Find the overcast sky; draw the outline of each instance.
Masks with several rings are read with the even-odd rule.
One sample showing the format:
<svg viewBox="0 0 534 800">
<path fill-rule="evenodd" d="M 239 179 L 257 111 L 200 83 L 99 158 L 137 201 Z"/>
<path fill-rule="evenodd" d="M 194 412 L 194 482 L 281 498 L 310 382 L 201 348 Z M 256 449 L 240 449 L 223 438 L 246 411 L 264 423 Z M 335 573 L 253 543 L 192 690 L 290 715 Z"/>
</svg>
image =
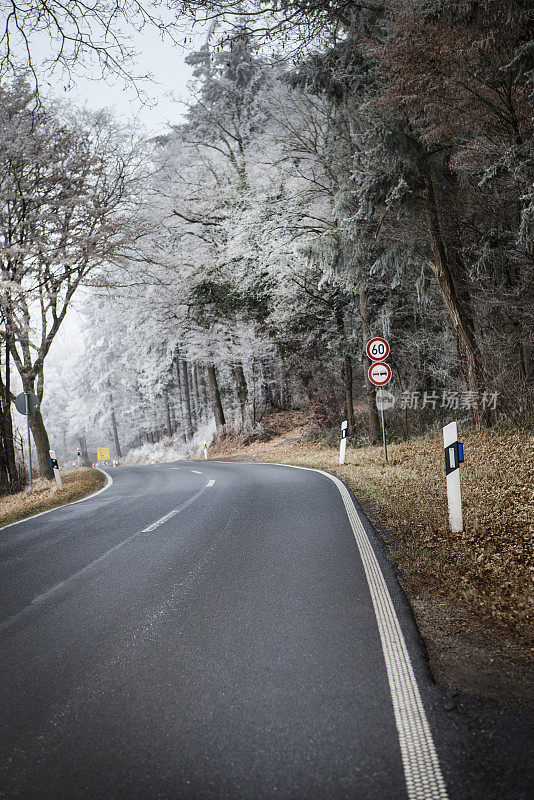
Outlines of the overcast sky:
<svg viewBox="0 0 534 800">
<path fill-rule="evenodd" d="M 48 79 L 40 77 L 41 87 L 45 94 L 70 99 L 79 104 L 86 104 L 91 108 L 111 107 L 118 117 L 135 120 L 143 125 L 151 135 L 165 130 L 167 123 L 179 122 L 184 112 L 189 95 L 187 86 L 192 76 L 192 69 L 184 63 L 186 55 L 204 42 L 205 35 L 199 28 L 186 48 L 174 44 L 168 39 L 163 40 L 158 32 L 153 28 L 146 27 L 143 31 L 132 36 L 131 45 L 138 54 L 135 63 L 130 65 L 129 72 L 136 75 L 153 74 L 154 82 L 143 81 L 139 84 L 150 98 L 150 102 L 145 104 L 140 102 L 133 87 L 127 87 L 121 79 L 92 79 L 81 74 L 73 75 L 73 87 L 65 91 L 65 80 L 58 69 Z M 39 52 L 45 53 L 44 46 Z"/>
</svg>

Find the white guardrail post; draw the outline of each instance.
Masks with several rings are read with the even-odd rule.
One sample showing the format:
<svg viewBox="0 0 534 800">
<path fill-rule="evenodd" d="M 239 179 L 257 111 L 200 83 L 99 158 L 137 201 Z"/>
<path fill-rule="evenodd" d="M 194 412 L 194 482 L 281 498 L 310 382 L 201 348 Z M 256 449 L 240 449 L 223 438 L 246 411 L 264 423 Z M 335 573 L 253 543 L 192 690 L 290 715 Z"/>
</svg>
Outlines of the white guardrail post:
<svg viewBox="0 0 534 800">
<path fill-rule="evenodd" d="M 341 466 L 346 463 L 346 451 L 348 431 L 348 421 L 343 421 L 341 425 L 341 430 L 340 453 L 340 458 L 339 462 Z"/>
<path fill-rule="evenodd" d="M 447 493 L 450 529 L 454 534 L 463 531 L 463 520 L 460 475 L 459 465 L 464 461 L 463 452 L 463 444 L 458 442 L 457 421 L 450 423 L 443 428 L 443 434 L 447 488 Z"/>
</svg>

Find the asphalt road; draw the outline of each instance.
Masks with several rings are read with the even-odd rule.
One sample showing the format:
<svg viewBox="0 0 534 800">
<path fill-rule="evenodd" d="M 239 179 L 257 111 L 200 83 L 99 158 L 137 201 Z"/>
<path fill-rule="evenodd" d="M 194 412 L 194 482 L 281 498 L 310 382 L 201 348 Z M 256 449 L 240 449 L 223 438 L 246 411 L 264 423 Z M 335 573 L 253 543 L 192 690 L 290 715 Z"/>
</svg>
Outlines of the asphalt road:
<svg viewBox="0 0 534 800">
<path fill-rule="evenodd" d="M 0 624 L 1 680 L 0 798 L 227 800 L 278 798 L 285 800 L 436 800 L 493 797 L 486 768 L 477 762 L 468 725 L 450 712 L 449 699 L 434 687 L 413 618 L 382 546 L 344 488 L 323 474 L 268 464 L 178 462 L 174 464 L 113 469 L 113 485 L 96 496 L 0 531 Z"/>
</svg>

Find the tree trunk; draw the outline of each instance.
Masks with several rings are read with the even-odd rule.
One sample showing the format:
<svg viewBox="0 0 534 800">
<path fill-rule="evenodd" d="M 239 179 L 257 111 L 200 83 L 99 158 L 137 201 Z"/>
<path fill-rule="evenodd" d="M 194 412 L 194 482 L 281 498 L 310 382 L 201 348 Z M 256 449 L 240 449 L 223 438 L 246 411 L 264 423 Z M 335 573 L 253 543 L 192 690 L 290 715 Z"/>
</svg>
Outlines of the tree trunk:
<svg viewBox="0 0 534 800">
<path fill-rule="evenodd" d="M 200 426 L 202 423 L 204 415 L 203 412 L 203 406 L 200 393 L 199 387 L 198 372 L 198 368 L 195 363 L 192 367 L 192 389 L 196 411 L 197 417 L 197 424 Z"/>
<path fill-rule="evenodd" d="M 195 377 L 196 391 L 198 391 L 199 400 L 200 404 L 202 421 L 204 422 L 207 420 L 209 413 L 210 402 L 206 385 L 206 381 L 204 373 L 201 371 L 198 365 L 195 370 Z"/>
<path fill-rule="evenodd" d="M 366 353 L 366 345 L 370 338 L 370 331 L 365 280 L 361 278 L 359 284 L 359 307 L 362 329 L 362 350 L 363 356 L 362 360 L 366 392 L 368 419 L 368 425 L 369 439 L 371 444 L 376 444 L 378 440 L 379 422 L 376 404 L 374 387 L 371 383 L 368 377 L 368 369 Z"/>
<path fill-rule="evenodd" d="M 353 385 L 352 362 L 351 356 L 345 353 L 344 360 L 345 395 L 348 426 L 349 431 L 353 432 L 355 425 L 353 398 Z"/>
<path fill-rule="evenodd" d="M 153 407 L 151 413 L 152 423 L 152 427 L 153 435 L 155 443 L 159 442 L 161 438 L 161 432 L 158 423 L 158 419 L 157 412 L 155 407 Z"/>
<path fill-rule="evenodd" d="M 4 403 L 4 398 L 2 398 L 0 412 L 0 496 L 5 495 L 14 491 L 12 487 L 12 482 L 9 469 L 8 452 L 10 444 L 8 430 L 8 423 L 6 409 Z M 14 444 L 11 440 L 11 446 Z"/>
<path fill-rule="evenodd" d="M 202 395 L 205 412 L 206 420 L 207 420 L 209 415 L 210 401 L 209 387 L 207 381 L 206 374 L 202 373 L 199 376 Z"/>
<path fill-rule="evenodd" d="M 4 412 L 2 408 L 0 416 L 0 497 L 11 492 L 11 488 L 8 469 L 6 447 L 7 439 L 4 422 Z"/>
<path fill-rule="evenodd" d="M 10 372 L 10 360 L 9 341 L 6 339 L 5 356 L 5 382 L 0 374 L 0 494 L 12 493 L 20 490 L 20 479 L 16 465 L 11 407 Z"/>
<path fill-rule="evenodd" d="M 429 235 L 434 258 L 432 264 L 433 271 L 455 331 L 461 341 L 465 355 L 468 387 L 470 391 L 480 393 L 483 387 L 483 372 L 475 336 L 474 321 L 467 288 L 468 280 L 464 266 L 454 245 L 446 245 L 441 228 L 437 200 L 432 175 L 428 173 L 426 177 L 426 187 L 425 200 Z M 486 414 L 481 414 L 478 404 L 473 408 L 475 424 L 479 427 L 487 422 Z"/>
<path fill-rule="evenodd" d="M 208 383 L 212 406 L 215 419 L 216 427 L 219 432 L 225 426 L 225 418 L 220 395 L 215 368 L 212 364 L 207 364 L 206 369 Z"/>
<path fill-rule="evenodd" d="M 109 380 L 109 376 L 107 380 L 108 387 L 110 408 L 111 412 L 111 418 L 115 447 L 117 458 L 122 458 L 122 454 L 118 435 L 118 431 L 115 413 L 114 409 L 113 398 L 110 378 Z"/>
<path fill-rule="evenodd" d="M 171 420 L 171 416 L 169 399 L 168 390 L 166 387 L 163 394 L 166 414 L 166 418 L 167 432 L 168 437 L 172 437 L 173 431 Z"/>
<path fill-rule="evenodd" d="M 50 444 L 48 436 L 40 410 L 39 408 L 35 413 L 29 416 L 30 428 L 36 448 L 38 460 L 40 476 L 47 479 L 54 479 L 54 474 L 53 469 L 50 464 Z M 28 389 L 24 391 L 32 391 L 32 389 Z"/>
<path fill-rule="evenodd" d="M 347 345 L 345 327 L 345 321 L 344 306 L 341 304 L 336 304 L 335 317 L 337 330 L 343 344 L 344 376 L 346 417 L 348 424 L 348 430 L 352 431 L 354 427 L 353 388 L 352 361 L 350 356 L 347 352 Z"/>
<path fill-rule="evenodd" d="M 186 424 L 184 422 L 185 418 L 182 385 L 180 370 L 180 360 L 177 356 L 174 361 L 176 376 L 176 382 L 178 393 L 180 412 L 180 418 L 181 434 L 184 441 L 188 441 Z"/>
<path fill-rule="evenodd" d="M 192 415 L 193 425 L 194 430 L 198 429 L 200 425 L 200 413 L 199 404 L 195 393 L 194 376 L 194 368 L 190 361 L 187 366 L 188 368 L 188 382 L 189 386 Z"/>
<path fill-rule="evenodd" d="M 242 427 L 245 428 L 250 422 L 248 410 L 248 388 L 243 368 L 241 363 L 235 363 L 232 368 L 236 387 L 236 393 L 238 398 L 242 420 Z"/>
<path fill-rule="evenodd" d="M 264 358 L 259 360 L 260 374 L 260 392 L 261 402 L 263 406 L 263 410 L 262 414 L 268 409 L 276 409 L 278 405 L 273 392 L 274 379 L 272 362 L 270 358 Z"/>
<path fill-rule="evenodd" d="M 78 445 L 81 455 L 81 466 L 86 467 L 90 466 L 89 456 L 88 455 L 86 438 L 85 434 L 80 434 L 78 438 Z"/>
<path fill-rule="evenodd" d="M 190 393 L 188 376 L 187 363 L 185 360 L 181 360 L 181 379 L 183 394 L 185 409 L 185 421 L 187 432 L 187 436 L 190 440 L 193 435 L 193 425 Z"/>
<path fill-rule="evenodd" d="M 176 418 L 174 401 L 168 396 L 169 405 L 169 409 L 171 422 L 171 427 L 173 434 L 177 432 L 177 422 Z"/>
</svg>

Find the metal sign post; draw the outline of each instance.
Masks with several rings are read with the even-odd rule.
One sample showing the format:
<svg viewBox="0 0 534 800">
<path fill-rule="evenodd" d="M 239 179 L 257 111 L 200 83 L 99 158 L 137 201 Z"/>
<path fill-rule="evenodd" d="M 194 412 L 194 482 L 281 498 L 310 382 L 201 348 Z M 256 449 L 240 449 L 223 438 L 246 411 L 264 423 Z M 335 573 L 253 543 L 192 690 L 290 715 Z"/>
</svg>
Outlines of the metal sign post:
<svg viewBox="0 0 534 800">
<path fill-rule="evenodd" d="M 385 463 L 388 463 L 386 436 L 384 414 L 384 408 L 385 402 L 382 393 L 382 387 L 390 382 L 392 375 L 391 367 L 387 363 L 379 361 L 370 365 L 368 372 L 368 376 L 371 383 L 379 388 L 380 394 L 377 400 L 377 407 L 379 407 L 381 414 L 382 433 L 384 454 Z M 389 353 L 389 344 L 388 351 Z"/>
<path fill-rule="evenodd" d="M 17 411 L 21 414 L 26 415 L 27 423 L 28 458 L 29 470 L 29 478 L 30 490 L 32 487 L 32 467 L 31 444 L 30 433 L 29 416 L 37 411 L 39 407 L 39 398 L 32 392 L 21 392 L 15 399 L 15 404 Z"/>
<path fill-rule="evenodd" d="M 31 450 L 30 429 L 29 420 L 30 410 L 30 406 L 29 393 L 24 392 L 25 402 L 25 411 L 27 422 L 27 430 L 28 452 L 29 474 L 29 479 L 30 491 L 32 488 L 32 459 Z"/>
<path fill-rule="evenodd" d="M 385 463 L 388 463 L 387 448 L 386 437 L 384 415 L 384 402 L 382 393 L 384 389 L 380 388 L 380 406 L 381 416 L 382 432 L 384 455 Z"/>
</svg>

